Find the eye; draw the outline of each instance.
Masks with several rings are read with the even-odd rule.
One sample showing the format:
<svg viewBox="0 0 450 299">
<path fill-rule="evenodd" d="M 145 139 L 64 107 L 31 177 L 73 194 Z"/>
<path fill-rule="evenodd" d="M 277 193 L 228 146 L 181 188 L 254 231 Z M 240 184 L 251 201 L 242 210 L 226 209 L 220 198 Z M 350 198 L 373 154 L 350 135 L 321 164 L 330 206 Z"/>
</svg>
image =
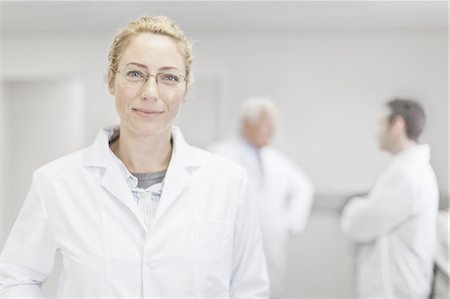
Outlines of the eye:
<svg viewBox="0 0 450 299">
<path fill-rule="evenodd" d="M 135 70 L 130 70 L 126 72 L 126 76 L 131 79 L 133 80 L 137 80 L 145 78 L 145 76 L 142 72 Z"/>
<path fill-rule="evenodd" d="M 180 76 L 173 74 L 161 74 L 159 79 L 163 81 L 163 82 L 172 83 L 178 83 L 180 80 Z"/>
</svg>

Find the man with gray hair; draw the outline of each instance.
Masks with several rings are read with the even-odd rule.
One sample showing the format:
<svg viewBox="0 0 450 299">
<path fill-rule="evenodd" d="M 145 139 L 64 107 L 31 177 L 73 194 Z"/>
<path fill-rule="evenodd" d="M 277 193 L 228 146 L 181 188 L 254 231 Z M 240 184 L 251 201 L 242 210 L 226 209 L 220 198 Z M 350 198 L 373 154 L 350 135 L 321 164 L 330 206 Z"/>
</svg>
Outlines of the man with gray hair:
<svg viewBox="0 0 450 299">
<path fill-rule="evenodd" d="M 248 192 L 250 198 L 258 208 L 264 246 L 268 267 L 271 286 L 271 298 L 277 298 L 281 297 L 286 261 L 286 246 L 290 235 L 302 232 L 309 216 L 313 199 L 313 186 L 309 177 L 290 160 L 270 145 L 272 139 L 276 129 L 278 113 L 276 106 L 270 100 L 263 98 L 250 98 L 242 103 L 240 110 L 240 135 L 236 138 L 213 145 L 210 149 L 213 153 L 221 155 L 238 163 L 246 169 L 249 177 Z"/>
</svg>

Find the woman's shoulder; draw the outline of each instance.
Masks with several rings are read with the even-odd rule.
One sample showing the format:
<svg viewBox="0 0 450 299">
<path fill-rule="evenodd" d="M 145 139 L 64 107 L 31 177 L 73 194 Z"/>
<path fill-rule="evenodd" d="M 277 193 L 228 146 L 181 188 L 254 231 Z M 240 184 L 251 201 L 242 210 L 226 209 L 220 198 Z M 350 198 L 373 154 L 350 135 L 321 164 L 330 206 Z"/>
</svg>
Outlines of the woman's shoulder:
<svg viewBox="0 0 450 299">
<path fill-rule="evenodd" d="M 87 147 L 65 155 L 47 163 L 41 166 L 34 171 L 35 175 L 42 175 L 47 177 L 51 177 L 58 176 L 65 172 L 78 168 L 80 168 L 83 164 L 84 159 L 87 152 L 89 148 Z"/>
</svg>

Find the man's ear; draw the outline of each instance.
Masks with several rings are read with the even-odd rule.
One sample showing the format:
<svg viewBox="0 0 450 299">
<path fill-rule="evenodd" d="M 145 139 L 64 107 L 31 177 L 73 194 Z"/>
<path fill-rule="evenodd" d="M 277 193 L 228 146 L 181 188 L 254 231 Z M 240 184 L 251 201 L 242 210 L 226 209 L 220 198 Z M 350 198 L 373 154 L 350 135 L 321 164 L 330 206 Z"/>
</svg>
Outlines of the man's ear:
<svg viewBox="0 0 450 299">
<path fill-rule="evenodd" d="M 108 79 L 107 77 L 108 83 L 108 88 L 111 95 L 114 95 L 115 93 L 114 83 L 115 79 L 115 73 L 110 69 L 109 68 L 108 75 Z"/>
<path fill-rule="evenodd" d="M 393 130 L 398 133 L 405 133 L 406 131 L 406 127 L 405 122 L 403 118 L 404 117 L 399 116 L 395 116 L 392 122 L 391 126 L 392 130 Z"/>
</svg>

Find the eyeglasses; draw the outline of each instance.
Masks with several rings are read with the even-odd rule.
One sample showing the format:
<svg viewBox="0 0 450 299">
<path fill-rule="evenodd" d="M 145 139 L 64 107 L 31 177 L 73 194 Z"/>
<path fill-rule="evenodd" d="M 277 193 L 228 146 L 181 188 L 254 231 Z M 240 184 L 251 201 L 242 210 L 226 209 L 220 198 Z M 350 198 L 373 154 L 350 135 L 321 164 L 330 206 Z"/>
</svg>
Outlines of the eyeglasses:
<svg viewBox="0 0 450 299">
<path fill-rule="evenodd" d="M 124 70 L 115 72 L 126 80 L 126 82 L 134 86 L 141 87 L 151 78 L 149 77 L 155 77 L 155 79 L 157 86 L 165 89 L 169 89 L 174 88 L 180 84 L 186 81 L 186 77 L 182 75 L 170 72 L 161 72 L 154 75 L 145 72 L 141 70 L 130 68 L 125 68 Z"/>
</svg>

